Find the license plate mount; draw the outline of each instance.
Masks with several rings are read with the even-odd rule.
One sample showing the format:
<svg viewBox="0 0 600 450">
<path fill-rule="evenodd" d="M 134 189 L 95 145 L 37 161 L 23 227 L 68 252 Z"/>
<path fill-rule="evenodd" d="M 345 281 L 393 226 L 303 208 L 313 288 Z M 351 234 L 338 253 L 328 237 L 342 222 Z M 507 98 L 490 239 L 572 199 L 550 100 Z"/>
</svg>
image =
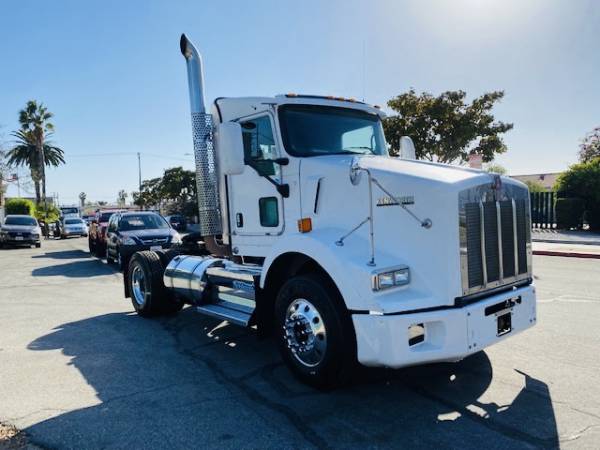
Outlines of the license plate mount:
<svg viewBox="0 0 600 450">
<path fill-rule="evenodd" d="M 150 246 L 150 251 L 155 251 L 162 250 L 162 246 L 158 245 L 154 245 L 156 246 Z"/>
<path fill-rule="evenodd" d="M 501 336 L 509 333 L 512 329 L 512 316 L 510 311 L 505 313 L 497 315 L 497 336 Z"/>
<path fill-rule="evenodd" d="M 17 241 L 23 241 L 24 239 L 24 237 L 20 236 L 16 236 L 15 239 Z"/>
</svg>

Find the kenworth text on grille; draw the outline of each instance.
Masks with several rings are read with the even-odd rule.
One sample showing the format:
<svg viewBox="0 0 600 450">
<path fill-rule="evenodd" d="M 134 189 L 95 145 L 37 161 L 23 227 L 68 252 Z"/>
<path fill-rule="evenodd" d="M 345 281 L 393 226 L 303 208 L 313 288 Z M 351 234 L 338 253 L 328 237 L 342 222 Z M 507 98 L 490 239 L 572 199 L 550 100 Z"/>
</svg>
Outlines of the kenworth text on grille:
<svg viewBox="0 0 600 450">
<path fill-rule="evenodd" d="M 124 273 L 125 293 L 142 316 L 176 312 L 187 302 L 199 312 L 240 326 L 256 327 L 258 335 L 275 335 L 286 364 L 305 382 L 318 386 L 330 386 L 345 378 L 356 362 L 368 366 L 400 367 L 437 361 L 456 361 L 536 324 L 536 301 L 531 269 L 530 213 L 527 186 L 515 180 L 465 168 L 414 160 L 412 142 L 403 137 L 403 157 L 389 157 L 380 120 L 385 115 L 376 107 L 350 99 L 289 94 L 266 98 L 216 98 L 209 113 L 205 110 L 201 56 L 184 35 L 180 47 L 187 64 L 199 204 L 200 234 L 188 236 L 179 250 L 136 253 Z"/>
</svg>

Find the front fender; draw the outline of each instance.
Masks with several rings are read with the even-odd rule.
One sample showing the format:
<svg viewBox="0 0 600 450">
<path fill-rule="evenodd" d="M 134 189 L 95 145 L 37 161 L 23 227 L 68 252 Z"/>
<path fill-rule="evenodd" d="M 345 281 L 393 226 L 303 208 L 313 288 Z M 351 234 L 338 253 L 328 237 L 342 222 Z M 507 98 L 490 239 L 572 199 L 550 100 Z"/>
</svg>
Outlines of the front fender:
<svg viewBox="0 0 600 450">
<path fill-rule="evenodd" d="M 374 268 L 367 265 L 369 258 L 369 246 L 368 242 L 356 236 L 352 245 L 339 246 L 334 243 L 346 232 L 336 229 L 322 229 L 308 233 L 291 235 L 277 241 L 266 258 L 262 270 L 260 281 L 260 287 L 264 289 L 267 276 L 272 265 L 279 256 L 292 252 L 306 255 L 318 263 L 329 275 L 337 287 L 343 298 L 348 309 L 353 310 L 380 310 L 379 306 L 372 295 L 371 286 L 371 273 Z"/>
</svg>

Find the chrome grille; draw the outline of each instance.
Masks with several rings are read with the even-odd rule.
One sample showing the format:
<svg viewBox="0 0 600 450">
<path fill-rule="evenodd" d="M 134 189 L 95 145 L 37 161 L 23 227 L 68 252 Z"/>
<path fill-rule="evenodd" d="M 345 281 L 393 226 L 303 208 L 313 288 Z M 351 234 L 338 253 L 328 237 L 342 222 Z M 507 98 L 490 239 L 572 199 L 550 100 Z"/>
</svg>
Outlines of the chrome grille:
<svg viewBox="0 0 600 450">
<path fill-rule="evenodd" d="M 163 244 L 168 242 L 168 237 L 163 237 L 165 238 L 142 238 L 140 239 L 143 244 L 148 245 L 156 245 Z"/>
<path fill-rule="evenodd" d="M 498 189 L 486 184 L 462 192 L 459 198 L 461 259 L 463 295 L 466 295 L 509 284 L 530 277 L 531 263 L 531 243 L 528 190 L 515 184 L 507 184 Z"/>
</svg>

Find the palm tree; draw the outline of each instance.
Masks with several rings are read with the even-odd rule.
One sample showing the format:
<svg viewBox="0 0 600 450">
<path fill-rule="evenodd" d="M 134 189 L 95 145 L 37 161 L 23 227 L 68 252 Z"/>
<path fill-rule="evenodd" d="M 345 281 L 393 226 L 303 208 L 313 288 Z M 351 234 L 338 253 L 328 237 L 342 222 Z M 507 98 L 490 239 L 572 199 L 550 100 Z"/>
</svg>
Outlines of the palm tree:
<svg viewBox="0 0 600 450">
<path fill-rule="evenodd" d="M 127 192 L 124 190 L 120 190 L 118 193 L 118 204 L 120 207 L 124 207 L 126 203 L 126 199 L 128 196 Z"/>
<path fill-rule="evenodd" d="M 13 165 L 26 165 L 30 168 L 32 180 L 34 181 L 37 202 L 46 204 L 46 185 L 45 166 L 57 166 L 65 163 L 63 150 L 53 145 L 49 138 L 53 135 L 54 125 L 49 121 L 54 115 L 41 103 L 34 101 L 28 101 L 26 107 L 19 112 L 20 129 L 12 133 L 16 140 L 16 146 L 8 152 L 8 164 Z"/>
<path fill-rule="evenodd" d="M 85 206 L 85 201 L 87 196 L 85 192 L 81 192 L 79 195 L 79 196 L 80 201 L 81 205 L 82 210 Z"/>
<path fill-rule="evenodd" d="M 20 166 L 25 165 L 30 168 L 31 176 L 35 189 L 37 203 L 41 203 L 41 185 L 43 181 L 45 185 L 44 168 L 40 165 L 41 153 L 44 156 L 45 166 L 55 166 L 65 163 L 63 150 L 55 146 L 47 139 L 52 133 L 47 133 L 42 153 L 39 151 L 33 133 L 26 131 L 20 130 L 11 134 L 16 138 L 17 145 L 7 152 L 8 162 L 8 166 Z"/>
</svg>

